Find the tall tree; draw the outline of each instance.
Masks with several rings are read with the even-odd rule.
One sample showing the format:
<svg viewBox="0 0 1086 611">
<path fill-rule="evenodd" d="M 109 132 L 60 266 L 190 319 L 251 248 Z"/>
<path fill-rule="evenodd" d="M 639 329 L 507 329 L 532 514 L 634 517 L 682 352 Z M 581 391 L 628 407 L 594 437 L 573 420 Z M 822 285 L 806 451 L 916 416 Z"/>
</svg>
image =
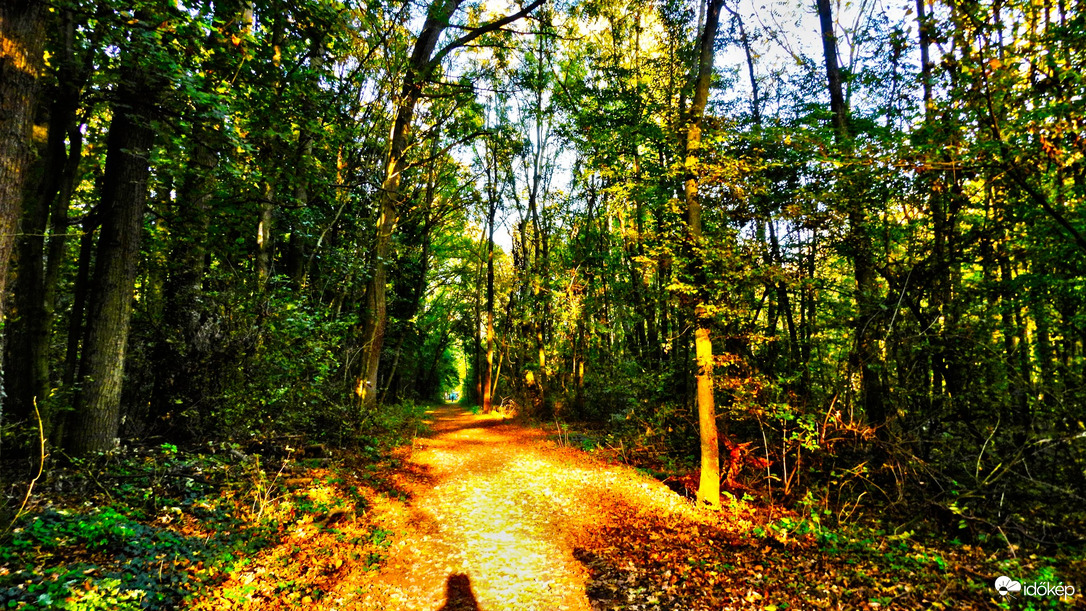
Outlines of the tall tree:
<svg viewBox="0 0 1086 611">
<path fill-rule="evenodd" d="M 372 274 L 366 285 L 363 306 L 361 331 L 362 353 L 362 372 L 356 382 L 354 392 L 365 409 L 376 408 L 378 389 L 378 371 L 387 322 L 387 268 L 394 229 L 399 218 L 401 201 L 400 184 L 408 163 L 407 153 L 416 107 L 426 86 L 443 60 L 453 51 L 483 36 L 518 20 L 543 4 L 546 0 L 534 0 L 517 12 L 475 28 L 468 28 L 467 32 L 438 50 L 438 43 L 463 0 L 435 0 L 427 9 L 426 17 L 408 61 L 396 107 L 396 116 L 389 139 L 384 176 L 377 199 L 377 234 L 372 256 Z"/>
<path fill-rule="evenodd" d="M 76 46 L 76 20 L 72 10 L 62 10 L 49 15 L 53 24 L 50 49 L 56 69 L 55 82 L 41 98 L 39 117 L 43 124 L 38 127 L 46 135 L 25 192 L 24 204 L 15 250 L 15 278 L 12 290 L 14 315 L 7 325 L 8 341 L 5 355 L 8 378 L 9 413 L 13 421 L 30 420 L 34 415 L 34 404 L 44 407 L 49 396 L 51 363 L 48 350 L 51 339 L 57 289 L 68 230 L 68 211 L 75 186 L 82 145 L 77 116 L 82 89 L 87 78 L 93 51 L 88 51 L 83 62 L 79 61 Z M 38 410 L 47 426 L 51 421 L 45 410 Z"/>
<path fill-rule="evenodd" d="M 45 5 L 35 0 L 11 0 L 0 5 L 0 323 L 4 321 L 8 268 L 24 191 L 35 150 L 32 138 L 37 97 L 39 93 L 45 41 Z"/>
<path fill-rule="evenodd" d="M 486 363 L 482 378 L 482 411 L 489 414 L 492 409 L 492 396 L 494 384 L 495 323 L 495 297 L 494 292 L 495 270 L 495 244 L 494 240 L 496 216 L 499 204 L 499 193 L 500 167 L 498 159 L 497 146 L 494 137 L 486 137 L 484 159 L 486 178 L 486 229 L 487 233 L 486 254 Z"/>
<path fill-rule="evenodd" d="M 860 402 L 871 426 L 881 429 L 886 419 L 885 392 L 881 376 L 881 359 L 877 344 L 875 318 L 880 315 L 877 276 L 862 183 L 863 179 L 855 168 L 847 167 L 840 173 L 840 197 L 844 198 L 849 227 L 847 240 L 856 284 L 854 331 L 854 349 L 850 360 L 854 368 L 860 370 Z M 849 126 L 849 111 L 843 90 L 842 74 L 839 63 L 837 39 L 830 0 L 817 0 L 817 8 L 821 29 L 823 54 L 834 135 L 840 153 L 847 158 L 853 153 Z"/>
<path fill-rule="evenodd" d="M 165 86 L 164 77 L 154 59 L 160 59 L 158 26 L 162 22 L 147 10 L 135 15 L 125 50 L 107 143 L 107 154 L 100 206 L 101 228 L 94 271 L 89 287 L 88 317 L 81 360 L 81 389 L 67 434 L 66 447 L 75 456 L 114 447 L 121 423 L 121 393 L 133 298 L 150 172 L 149 156 L 157 133 L 153 125 Z"/>
<path fill-rule="evenodd" d="M 698 67 L 694 84 L 694 96 L 687 114 L 684 192 L 686 204 L 686 223 L 692 258 L 696 260 L 702 256 L 699 251 L 703 248 L 702 209 L 699 188 L 699 158 L 702 146 L 702 124 L 713 73 L 715 41 L 723 0 L 707 0 L 704 26 L 699 43 Z M 711 336 L 712 314 L 704 299 L 699 296 L 694 308 L 696 367 L 696 394 L 700 439 L 700 454 L 701 468 L 697 499 L 715 508 L 720 506 L 720 478 L 719 441 L 716 420 L 713 374 L 713 350 Z"/>
</svg>

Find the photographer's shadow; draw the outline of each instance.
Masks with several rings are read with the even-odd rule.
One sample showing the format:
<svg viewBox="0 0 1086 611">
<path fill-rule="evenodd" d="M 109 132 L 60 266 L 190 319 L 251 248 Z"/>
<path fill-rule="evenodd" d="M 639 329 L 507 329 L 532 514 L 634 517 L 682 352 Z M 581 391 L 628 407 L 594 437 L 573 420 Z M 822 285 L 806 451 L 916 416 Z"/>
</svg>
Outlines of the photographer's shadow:
<svg viewBox="0 0 1086 611">
<path fill-rule="evenodd" d="M 480 611 L 477 601 L 472 590 L 470 579 L 467 575 L 458 573 L 449 576 L 446 585 L 446 603 L 437 611 Z"/>
</svg>

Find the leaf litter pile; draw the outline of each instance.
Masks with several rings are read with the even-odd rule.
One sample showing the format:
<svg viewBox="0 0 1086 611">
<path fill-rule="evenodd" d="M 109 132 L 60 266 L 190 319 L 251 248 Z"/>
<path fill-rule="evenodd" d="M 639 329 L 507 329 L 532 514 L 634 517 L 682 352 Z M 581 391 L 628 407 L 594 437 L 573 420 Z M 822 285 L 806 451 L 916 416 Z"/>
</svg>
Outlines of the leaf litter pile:
<svg viewBox="0 0 1086 611">
<path fill-rule="evenodd" d="M 713 609 L 1020 608 L 998 597 L 991 584 L 997 575 L 1031 576 L 1085 586 L 1083 565 L 1049 558 L 1021 557 L 1008 561 L 978 547 L 886 535 L 872 527 L 824 528 L 819 511 L 807 515 L 727 495 L 719 513 L 699 508 L 656 479 L 598 453 L 588 453 L 557 443 L 543 430 L 521 426 L 498 415 L 473 415 L 451 405 L 431 411 L 431 435 L 399 448 L 383 460 L 358 455 L 265 471 L 248 460 L 251 485 L 243 490 L 224 489 L 218 497 L 197 493 L 167 504 L 141 523 L 103 509 L 80 514 L 47 509 L 21 528 L 16 541 L 27 549 L 1 555 L 0 608 L 144 609 L 149 608 L 242 609 L 479 610 Z M 214 481 L 213 465 L 201 471 L 187 463 L 178 481 Z M 1066 607 L 1084 602 L 1078 594 L 1074 600 L 1048 599 L 1045 606 Z M 57 541 L 53 533 L 70 531 L 72 536 Z"/>
</svg>

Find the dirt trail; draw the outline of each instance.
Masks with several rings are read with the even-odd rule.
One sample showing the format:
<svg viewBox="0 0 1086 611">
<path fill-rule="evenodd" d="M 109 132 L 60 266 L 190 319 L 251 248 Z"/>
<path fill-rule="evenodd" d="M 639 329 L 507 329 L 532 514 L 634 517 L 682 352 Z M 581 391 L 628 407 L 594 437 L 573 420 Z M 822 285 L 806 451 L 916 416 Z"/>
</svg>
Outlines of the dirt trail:
<svg viewBox="0 0 1086 611">
<path fill-rule="evenodd" d="M 540 431 L 519 426 L 498 416 L 474 416 L 455 406 L 441 406 L 433 411 L 432 435 L 403 450 L 405 467 L 400 484 L 410 497 L 406 504 L 389 501 L 373 507 L 373 517 L 397 534 L 386 561 L 378 572 L 356 571 L 343 581 L 335 597 L 340 609 L 393 609 L 434 611 L 461 609 L 504 610 L 592 610 L 585 592 L 587 573 L 573 552 L 592 543 L 593 532 L 615 519 L 614 507 L 632 505 L 681 520 L 700 521 L 700 515 L 662 485 L 625 467 L 601 464 L 580 452 L 558 447 Z"/>
</svg>

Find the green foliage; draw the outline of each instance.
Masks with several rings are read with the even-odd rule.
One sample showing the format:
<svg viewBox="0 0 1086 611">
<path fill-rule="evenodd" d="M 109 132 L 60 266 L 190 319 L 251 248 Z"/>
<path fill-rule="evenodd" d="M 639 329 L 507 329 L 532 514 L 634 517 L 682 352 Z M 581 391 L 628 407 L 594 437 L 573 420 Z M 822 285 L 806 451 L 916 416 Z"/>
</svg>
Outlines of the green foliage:
<svg viewBox="0 0 1086 611">
<path fill-rule="evenodd" d="M 356 421 L 351 408 L 344 402 L 339 360 L 336 349 L 344 340 L 353 322 L 350 318 L 332 318 L 325 312 L 283 296 L 263 302 L 264 315 L 259 322 L 261 334 L 242 365 L 240 374 L 234 384 L 223 389 L 219 410 L 212 416 L 213 420 L 235 435 L 270 433 L 277 430 L 303 432 L 317 439 L 323 438 L 339 442 L 349 438 L 352 422 Z"/>
<path fill-rule="evenodd" d="M 0 563 L 18 568 L 0 579 L 0 591 L 10 608 L 17 609 L 23 604 L 65 609 L 171 609 L 207 576 L 179 569 L 201 563 L 206 567 L 223 567 L 233 563 L 239 546 L 255 550 L 263 540 L 257 533 L 249 532 L 242 536 L 218 535 L 210 537 L 188 537 L 167 529 L 138 522 L 112 508 L 108 507 L 84 513 L 50 510 L 28 516 L 14 529 L 11 541 L 0 555 Z M 50 566 L 55 558 L 74 556 L 83 556 L 86 561 Z M 167 563 L 171 569 L 164 574 L 160 569 Z"/>
<path fill-rule="evenodd" d="M 418 403 L 408 399 L 401 399 L 398 403 L 382 405 L 374 412 L 365 416 L 362 421 L 361 428 L 366 451 L 375 453 L 408 442 L 415 437 L 428 432 L 424 421 L 430 408 L 427 404 Z"/>
</svg>

